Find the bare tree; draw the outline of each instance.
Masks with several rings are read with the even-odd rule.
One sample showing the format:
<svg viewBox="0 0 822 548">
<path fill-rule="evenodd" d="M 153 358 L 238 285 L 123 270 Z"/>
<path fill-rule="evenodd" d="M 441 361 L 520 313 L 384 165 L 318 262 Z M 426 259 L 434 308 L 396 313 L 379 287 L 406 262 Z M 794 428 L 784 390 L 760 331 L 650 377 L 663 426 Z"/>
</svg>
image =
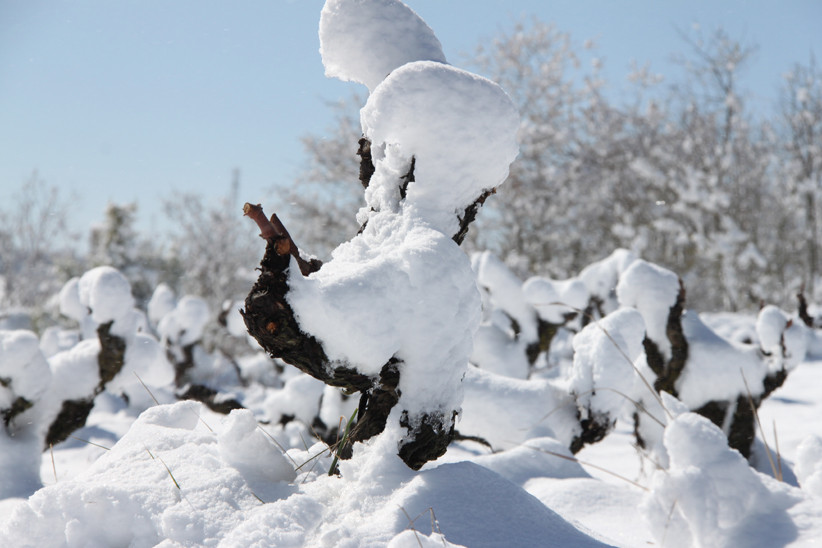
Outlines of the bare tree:
<svg viewBox="0 0 822 548">
<path fill-rule="evenodd" d="M 178 289 L 182 292 L 200 296 L 206 300 L 212 310 L 220 310 L 223 300 L 243 294 L 252 285 L 254 273 L 240 269 L 236 265 L 253 264 L 255 255 L 253 241 L 248 241 L 247 232 L 232 211 L 231 197 L 224 198 L 210 205 L 205 203 L 201 196 L 193 193 L 185 194 L 177 193 L 165 201 L 164 207 L 169 219 L 173 221 L 176 229 L 169 235 L 170 245 L 165 256 L 169 266 L 179 274 Z"/>
<path fill-rule="evenodd" d="M 7 207 L 0 211 L 0 290 L 0 308 L 15 306 L 34 309 L 39 307 L 62 286 L 74 269 L 72 265 L 78 261 L 69 246 L 70 238 L 67 219 L 68 211 L 67 203 L 56 186 L 49 186 L 35 170 L 13 196 Z"/>
</svg>

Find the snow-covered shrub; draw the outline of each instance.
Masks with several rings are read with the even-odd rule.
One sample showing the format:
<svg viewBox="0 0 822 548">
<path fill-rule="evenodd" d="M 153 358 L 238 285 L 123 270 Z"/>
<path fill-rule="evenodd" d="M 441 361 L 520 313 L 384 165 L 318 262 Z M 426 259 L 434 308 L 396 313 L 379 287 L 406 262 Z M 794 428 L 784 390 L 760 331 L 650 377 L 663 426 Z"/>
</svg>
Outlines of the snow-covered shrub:
<svg viewBox="0 0 822 548">
<path fill-rule="evenodd" d="M 177 397 L 181 399 L 193 399 L 205 403 L 213 410 L 224 413 L 243 407 L 238 399 L 239 395 L 220 391 L 224 387 L 243 384 L 240 374 L 239 356 L 232 355 L 236 347 L 247 348 L 245 335 L 236 337 L 229 330 L 227 320 L 223 323 L 216 321 L 204 299 L 187 294 L 178 300 L 171 289 L 164 284 L 159 284 L 148 303 L 149 317 L 165 351 L 167 358 L 174 368 L 174 383 L 177 389 Z M 215 344 L 220 334 L 225 339 L 239 339 L 228 352 Z M 207 349 L 205 341 L 207 330 L 210 330 L 212 350 Z M 271 360 L 264 360 L 263 366 L 271 373 Z"/>
<path fill-rule="evenodd" d="M 205 363 L 208 357 L 202 346 L 203 332 L 208 322 L 212 319 L 208 305 L 205 300 L 187 294 L 177 301 L 167 287 L 160 285 L 155 291 L 149 303 L 149 311 L 159 318 L 156 322 L 156 330 L 175 369 L 175 383 L 180 387 L 199 373 L 203 375 L 203 369 L 207 369 L 210 364 Z M 170 305 L 170 309 L 160 316 L 160 311 Z"/>
<path fill-rule="evenodd" d="M 641 401 L 644 387 L 639 376 L 642 371 L 645 356 L 642 346 L 644 334 L 644 324 L 640 314 L 630 309 L 621 309 L 594 323 L 589 324 L 573 338 L 574 356 L 569 385 L 569 389 L 576 401 L 581 432 L 569 445 L 575 453 L 586 444 L 600 441 L 611 429 L 630 401 Z"/>
<path fill-rule="evenodd" d="M 40 486 L 39 467 L 46 427 L 43 421 L 36 421 L 36 411 L 31 409 L 42 397 L 50 385 L 52 375 L 48 363 L 39 348 L 37 337 L 33 332 L 22 330 L 6 331 L 0 329 L 0 414 L 2 421 L 0 428 L 0 498 L 28 495 Z"/>
<path fill-rule="evenodd" d="M 589 305 L 589 293 L 584 282 L 578 278 L 558 281 L 543 277 L 534 276 L 523 282 L 501 261 L 488 252 L 474 254 L 473 265 L 483 300 L 483 319 L 474 338 L 474 349 L 470 361 L 482 369 L 517 378 L 527 378 L 537 369 L 555 364 L 549 354 L 555 337 L 561 333 L 577 331 L 581 313 Z"/>
<path fill-rule="evenodd" d="M 60 294 L 61 311 L 80 323 L 80 333 L 71 338 L 65 330 L 52 331 L 54 340 L 44 340 L 42 345 L 48 348 L 48 360 L 40 349 L 41 343 L 33 333 L 22 331 L 0 332 L 0 407 L 4 421 L 2 439 L 4 460 L 1 471 L 16 474 L 15 481 L 1 481 L 4 495 L 33 491 L 39 485 L 39 465 L 43 450 L 64 440 L 85 423 L 98 395 L 105 391 L 121 397 L 139 412 L 148 407 L 153 397 L 146 392 L 146 387 L 162 387 L 173 382 L 173 373 L 157 340 L 145 332 L 146 322 L 144 316 L 134 308 L 129 284 L 119 272 L 110 267 L 98 267 L 67 283 Z"/>
<path fill-rule="evenodd" d="M 480 319 L 480 300 L 470 262 L 458 246 L 482 203 L 507 176 L 509 165 L 517 153 L 518 115 L 506 93 L 493 82 L 447 64 L 433 35 L 415 13 L 397 1 L 330 0 L 322 11 L 320 29 L 321 51 L 328 74 L 366 84 L 372 92 L 361 112 L 362 133 L 361 152 L 366 204 L 356 216 L 363 227 L 358 236 L 338 247 L 324 266 L 304 261 L 283 228 L 265 218 L 259 210 L 247 205 L 247 213 L 254 216 L 268 242 L 260 278 L 246 301 L 244 315 L 251 334 L 270 352 L 330 385 L 361 392 L 360 415 L 349 439 L 360 442 L 382 432 L 396 442 L 401 458 L 413 469 L 442 454 L 453 436 L 454 420 L 462 400 L 461 382 L 471 350 L 472 338 Z M 401 49 L 369 41 L 405 35 Z"/>
<path fill-rule="evenodd" d="M 588 291 L 590 298 L 587 310 L 588 314 L 585 318 L 600 318 L 613 311 L 619 307 L 616 291 L 617 285 L 622 274 L 637 258 L 635 254 L 625 249 L 617 249 L 605 258 L 590 264 L 581 270 L 578 277 L 585 285 Z"/>
<path fill-rule="evenodd" d="M 731 447 L 749 457 L 754 436 L 754 412 L 764 398 L 783 383 L 789 371 L 805 358 L 808 334 L 805 327 L 791 321 L 785 313 L 771 305 L 761 310 L 756 323 L 756 330 L 759 346 L 731 341 L 720 336 L 704 323 L 696 312 L 685 309 L 685 288 L 673 272 L 641 260 L 633 260 L 620 276 L 616 285 L 616 293 L 620 306 L 638 311 L 633 331 L 634 351 L 617 350 L 624 336 L 621 329 L 627 323 L 619 319 L 624 309 L 609 314 L 596 325 L 588 325 L 574 340 L 575 355 L 572 388 L 583 421 L 592 415 L 596 428 L 585 442 L 595 441 L 605 435 L 621 413 L 632 411 L 638 445 L 656 454 L 657 462 L 664 465 L 665 456 L 660 449 L 664 415 L 659 395 L 666 393 L 679 398 L 689 409 L 708 418 L 724 431 Z M 600 348 L 607 349 L 610 356 L 596 354 Z"/>
<path fill-rule="evenodd" d="M 787 519 L 786 510 L 797 502 L 798 498 L 789 487 L 753 470 L 739 453 L 728 447 L 726 437 L 720 429 L 705 418 L 693 413 L 683 413 L 672 419 L 664 431 L 664 447 L 668 456 L 668 468 L 654 473 L 650 489 L 641 508 L 659 545 L 684 548 L 693 547 L 778 546 L 791 540 L 790 532 L 780 527 L 756 527 L 757 522 L 778 523 L 780 519 Z"/>
<path fill-rule="evenodd" d="M 33 333 L 24 331 L 0 332 L 2 351 L 0 358 L 0 406 L 4 421 L 3 440 L 5 460 L 2 471 L 12 471 L 20 477 L 15 481 L 2 482 L 4 486 L 14 490 L 32 490 L 39 485 L 39 465 L 43 450 L 66 439 L 75 430 L 83 426 L 98 396 L 105 391 L 124 398 L 138 411 L 145 409 L 152 400 L 145 387 L 161 387 L 173 382 L 173 372 L 155 338 L 146 332 L 147 325 L 144 315 L 134 308 L 129 282 L 112 267 L 98 267 L 68 282 L 60 292 L 60 307 L 63 314 L 79 322 L 80 332 L 71 337 L 69 332 L 58 328 L 50 335 L 54 340 L 39 341 Z M 40 346 L 47 348 L 47 360 Z"/>
<path fill-rule="evenodd" d="M 517 379 L 487 371 L 471 366 L 468 370 L 463 382 L 464 394 L 462 409 L 457 426 L 461 435 L 478 437 L 489 443 L 494 450 L 507 448 L 535 437 L 548 436 L 560 441 L 565 447 L 569 447 L 574 439 L 579 436 L 581 429 L 577 420 L 575 402 L 564 387 L 548 379 Z"/>
</svg>

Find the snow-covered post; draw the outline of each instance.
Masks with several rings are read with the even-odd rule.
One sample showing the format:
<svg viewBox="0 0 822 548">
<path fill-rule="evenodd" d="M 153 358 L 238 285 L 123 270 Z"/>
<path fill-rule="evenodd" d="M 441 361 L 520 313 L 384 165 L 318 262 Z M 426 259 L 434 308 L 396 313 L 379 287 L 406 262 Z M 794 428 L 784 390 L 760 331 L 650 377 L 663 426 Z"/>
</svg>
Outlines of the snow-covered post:
<svg viewBox="0 0 822 548">
<path fill-rule="evenodd" d="M 323 10 L 320 25 L 321 52 L 327 75 L 364 83 L 372 93 L 361 113 L 363 135 L 359 151 L 362 161 L 361 177 L 367 205 L 357 215 L 363 229 L 354 239 L 339 246 L 327 264 L 302 259 L 297 247 L 275 215 L 268 220 L 259 206 L 246 204 L 245 213 L 257 223 L 267 243 L 259 278 L 246 299 L 243 313 L 249 332 L 270 353 L 329 385 L 361 393 L 358 419 L 349 436 L 350 442 L 363 441 L 382 433 L 396 440 L 400 458 L 414 470 L 443 454 L 453 436 L 455 416 L 462 400 L 461 383 L 482 309 L 469 259 L 458 247 L 482 203 L 505 179 L 517 151 L 518 114 L 507 95 L 493 82 L 446 64 L 440 45 L 430 28 L 402 2 L 387 0 L 328 0 Z M 350 455 L 351 446 L 342 449 L 343 457 Z"/>
</svg>

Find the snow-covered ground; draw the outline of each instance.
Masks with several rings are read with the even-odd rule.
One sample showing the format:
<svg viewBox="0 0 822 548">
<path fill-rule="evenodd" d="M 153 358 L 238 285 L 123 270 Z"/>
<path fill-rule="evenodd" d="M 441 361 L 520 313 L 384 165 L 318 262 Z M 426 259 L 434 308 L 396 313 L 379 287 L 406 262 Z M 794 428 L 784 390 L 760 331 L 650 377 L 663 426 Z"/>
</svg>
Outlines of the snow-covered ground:
<svg viewBox="0 0 822 548">
<path fill-rule="evenodd" d="M 321 270 L 302 272 L 296 260 L 283 270 L 288 300 L 268 309 L 293 310 L 294 322 L 323 349 L 309 358 L 321 363 L 313 378 L 267 356 L 247 336 L 237 301 L 229 305 L 221 328 L 213 327 L 213 348 L 203 342 L 212 317 L 205 300 L 158 287 L 145 312 L 135 308 L 128 279 L 112 267 L 97 267 L 68 282 L 59 295 L 60 312 L 74 327 L 53 327 L 41 334 L 0 328 L 0 547 L 214 546 L 374 547 L 691 546 L 813 546 L 822 543 L 822 374 L 820 330 L 773 306 L 764 307 L 757 316 L 701 316 L 685 309 L 685 292 L 676 274 L 619 249 L 570 280 L 520 279 L 488 253 L 469 258 L 457 245 L 477 207 L 503 181 L 516 152 L 517 115 L 505 92 L 492 82 L 447 64 L 431 29 L 397 0 L 328 0 L 319 26 L 326 73 L 365 84 L 372 93 L 360 114 L 374 161 L 359 235 L 339 247 Z M 336 463 L 329 434 L 356 410 L 367 415 L 377 390 L 394 397 L 378 430 L 355 441 L 352 458 Z M 401 453 L 425 428 L 447 443 L 455 415 L 458 438 L 438 460 L 433 452 L 410 462 Z M 338 368 L 369 380 L 355 388 L 364 398 L 347 397 L 316 379 Z M 761 400 L 758 440 L 729 439 L 750 425 L 745 396 Z M 269 249 L 289 261 L 289 245 L 268 234 Z M 243 307 L 272 294 L 255 286 Z M 194 387 L 210 406 L 185 398 Z M 265 331 L 276 333 L 280 325 L 265 321 Z M 394 386 L 381 376 L 390 364 Z M 260 278 L 274 275 L 264 260 Z"/>
<path fill-rule="evenodd" d="M 44 456 L 40 473 L 44 486 L 29 499 L 7 499 L 0 504 L 0 536 L 3 546 L 155 546 L 208 545 L 235 546 L 383 546 L 456 545 L 473 546 L 681 546 L 683 537 L 671 515 L 653 527 L 669 528 L 659 539 L 652 530 L 652 504 L 659 497 L 660 479 L 634 448 L 630 428 L 620 426 L 604 440 L 581 451 L 573 463 L 566 448 L 551 438 L 533 438 L 497 453 L 471 441 L 457 442 L 443 458 L 413 473 L 378 439 L 352 461 L 341 463 L 342 477 L 325 475 L 331 461 L 323 443 L 312 443 L 309 432 L 293 423 L 286 427 L 259 426 L 249 411 L 235 411 L 229 417 L 215 414 L 194 401 L 154 406 L 136 419 L 112 397 L 96 405 L 86 426 Z M 757 546 L 819 546 L 822 533 L 822 361 L 808 361 L 795 368 L 784 385 L 763 404 L 759 418 L 785 484 L 772 479 L 763 446 L 756 452 L 762 474 L 751 469 L 726 448 L 712 447 L 710 433 L 687 437 L 692 458 L 697 461 L 675 470 L 682 477 L 672 477 L 682 502 L 695 497 L 705 514 L 702 526 L 715 534 L 716 545 Z M 283 446 L 296 445 L 284 455 L 263 428 Z M 729 544 L 722 534 L 730 535 L 737 544 Z"/>
</svg>

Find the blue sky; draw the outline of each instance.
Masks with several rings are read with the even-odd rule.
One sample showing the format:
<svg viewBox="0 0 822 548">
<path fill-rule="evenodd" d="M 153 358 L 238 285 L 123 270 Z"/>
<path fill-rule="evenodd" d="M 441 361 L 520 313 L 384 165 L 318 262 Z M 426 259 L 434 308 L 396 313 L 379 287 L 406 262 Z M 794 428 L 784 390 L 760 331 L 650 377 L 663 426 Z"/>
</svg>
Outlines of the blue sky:
<svg viewBox="0 0 822 548">
<path fill-rule="evenodd" d="M 4 203 L 34 170 L 70 199 L 74 227 L 85 234 L 90 224 L 101 219 L 106 202 L 138 202 L 141 230 L 162 226 L 161 201 L 175 190 L 215 197 L 227 194 L 233 168 L 241 169 L 241 200 L 267 202 L 274 187 L 294 184 L 302 159 L 300 135 L 323 132 L 333 117 L 325 103 L 348 95 L 361 86 L 325 79 L 318 51 L 317 29 L 322 0 L 247 0 L 236 2 L 201 0 L 0 0 L 0 199 Z M 594 38 L 610 84 L 620 87 L 632 61 L 649 62 L 653 71 L 672 75 L 671 54 L 686 50 L 675 29 L 689 30 L 695 22 L 707 31 L 721 25 L 735 38 L 759 46 L 741 84 L 752 92 L 752 106 L 765 111 L 775 99 L 782 75 L 794 62 L 807 62 L 811 51 L 822 56 L 822 0 L 746 1 L 572 0 L 408 0 L 408 4 L 435 30 L 450 61 L 456 64 L 481 41 L 510 28 L 521 17 L 532 13 L 571 34 L 577 45 Z"/>
</svg>

